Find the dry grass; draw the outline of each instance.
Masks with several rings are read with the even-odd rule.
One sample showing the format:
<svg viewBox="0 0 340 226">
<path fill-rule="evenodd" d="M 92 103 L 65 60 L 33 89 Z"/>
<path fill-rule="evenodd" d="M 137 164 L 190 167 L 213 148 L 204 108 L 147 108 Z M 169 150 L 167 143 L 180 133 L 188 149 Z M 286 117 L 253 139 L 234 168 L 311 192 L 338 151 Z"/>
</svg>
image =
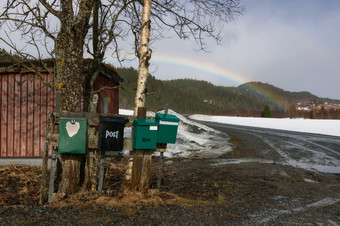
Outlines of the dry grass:
<svg viewBox="0 0 340 226">
<path fill-rule="evenodd" d="M 39 199 L 39 190 L 41 182 L 41 172 L 42 172 L 40 167 L 20 166 L 11 165 L 9 166 L 0 166 L 0 195 L 0 205 L 14 205 L 12 204 L 30 205 L 37 204 Z"/>
</svg>

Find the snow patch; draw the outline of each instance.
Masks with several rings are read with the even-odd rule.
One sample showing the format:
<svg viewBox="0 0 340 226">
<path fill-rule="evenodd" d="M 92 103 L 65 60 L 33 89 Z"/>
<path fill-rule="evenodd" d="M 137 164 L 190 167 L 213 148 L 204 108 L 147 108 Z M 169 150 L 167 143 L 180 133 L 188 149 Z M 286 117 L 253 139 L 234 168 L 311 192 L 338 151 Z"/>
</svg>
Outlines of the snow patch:
<svg viewBox="0 0 340 226">
<path fill-rule="evenodd" d="M 205 121 L 215 122 L 229 124 L 246 126 L 264 128 L 283 130 L 311 133 L 328 135 L 335 136 L 340 136 L 340 120 L 325 120 L 309 119 L 305 119 L 273 118 L 267 118 L 245 117 L 219 116 L 211 116 L 205 115 L 195 114 L 188 117 L 191 119 Z"/>
<path fill-rule="evenodd" d="M 190 120 L 174 111 L 169 108 L 168 114 L 176 115 L 180 120 L 178 128 L 177 139 L 176 144 L 167 144 L 167 150 L 164 154 L 164 156 L 169 158 L 176 157 L 189 157 L 191 158 L 195 157 L 200 158 L 216 158 L 223 154 L 232 150 L 231 144 L 228 143 L 229 137 L 224 133 L 222 133 L 209 127 Z M 132 128 L 124 128 L 124 138 L 131 138 L 132 134 Z M 133 115 L 133 110 L 120 109 L 118 114 L 125 115 Z M 155 117 L 155 112 L 147 111 L 147 117 Z M 125 151 L 123 152 L 125 155 L 129 153 Z M 160 113 L 164 113 L 164 110 L 159 112 Z"/>
</svg>

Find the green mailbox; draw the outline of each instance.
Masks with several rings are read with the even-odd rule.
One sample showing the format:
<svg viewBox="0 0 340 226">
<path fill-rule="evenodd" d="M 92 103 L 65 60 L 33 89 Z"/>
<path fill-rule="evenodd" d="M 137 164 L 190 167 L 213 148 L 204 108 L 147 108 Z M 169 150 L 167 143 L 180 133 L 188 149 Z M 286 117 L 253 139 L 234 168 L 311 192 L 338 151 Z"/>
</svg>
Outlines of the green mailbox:
<svg viewBox="0 0 340 226">
<path fill-rule="evenodd" d="M 85 154 L 86 150 L 87 138 L 86 134 L 87 128 L 87 121 L 85 117 L 60 117 L 59 132 L 59 137 L 58 152 L 62 154 L 66 153 L 75 154 Z"/>
<path fill-rule="evenodd" d="M 152 119 L 134 119 L 133 140 L 133 148 L 136 149 L 156 149 L 157 147 L 157 139 L 158 123 L 156 120 Z"/>
<path fill-rule="evenodd" d="M 156 121 L 157 121 L 159 125 L 157 137 L 157 143 L 176 143 L 176 139 L 179 122 L 179 118 L 174 115 L 168 114 L 166 114 L 156 113 Z"/>
</svg>

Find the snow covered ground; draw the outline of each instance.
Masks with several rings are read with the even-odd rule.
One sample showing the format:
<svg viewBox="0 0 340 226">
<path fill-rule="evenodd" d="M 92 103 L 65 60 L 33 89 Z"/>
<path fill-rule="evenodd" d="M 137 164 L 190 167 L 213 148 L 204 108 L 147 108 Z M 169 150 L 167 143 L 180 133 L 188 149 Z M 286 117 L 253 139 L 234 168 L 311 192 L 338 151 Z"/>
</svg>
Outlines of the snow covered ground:
<svg viewBox="0 0 340 226">
<path fill-rule="evenodd" d="M 228 142 L 229 138 L 226 134 L 220 132 L 201 124 L 192 121 L 173 111 L 169 109 L 168 113 L 175 115 L 180 119 L 177 136 L 176 144 L 167 144 L 167 152 L 163 154 L 166 157 L 198 157 L 203 158 L 216 157 L 224 153 L 232 150 L 231 146 Z M 125 115 L 133 115 L 133 111 L 120 109 L 118 114 Z M 125 137 L 131 137 L 131 129 L 126 129 L 125 133 Z M 147 112 L 147 116 L 153 117 L 155 116 L 155 112 Z M 162 110 L 160 113 L 164 113 Z"/>
<path fill-rule="evenodd" d="M 180 118 L 176 144 L 168 144 L 167 148 L 166 157 L 216 157 L 224 153 L 232 150 L 231 146 L 228 142 L 229 137 L 226 135 L 204 125 L 194 122 L 171 110 L 169 110 L 169 114 L 173 114 Z M 223 123 L 255 127 L 276 129 L 301 132 L 312 133 L 336 136 L 340 136 L 340 120 L 312 120 L 308 119 L 270 118 L 241 117 L 219 116 L 211 116 L 197 114 L 189 116 L 190 119 Z M 118 114 L 125 115 L 133 115 L 133 111 L 131 110 L 120 109 Z M 131 137 L 131 131 L 129 128 L 125 133 L 125 137 Z M 146 116 L 154 117 L 155 113 L 153 112 L 148 112 Z"/>
<path fill-rule="evenodd" d="M 266 118 L 244 117 L 216 116 L 211 116 L 195 114 L 190 116 L 189 118 L 196 120 L 215 122 L 222 123 L 255 127 L 275 129 L 302 132 L 320 134 L 335 136 L 340 136 L 340 120 L 332 120 L 300 119 L 278 118 Z"/>
<path fill-rule="evenodd" d="M 179 157 L 216 158 L 223 154 L 232 150 L 232 145 L 228 143 L 229 137 L 225 134 L 206 126 L 190 120 L 169 109 L 169 114 L 175 114 L 180 120 L 178 131 L 176 144 L 168 144 L 165 157 Z M 195 114 L 189 117 L 190 119 L 246 126 L 284 130 L 301 132 L 336 136 L 340 136 L 340 120 L 320 120 L 298 119 L 285 119 L 265 118 L 243 117 L 211 116 Z M 331 172 L 339 173 L 339 164 L 338 153 L 325 147 L 316 144 L 317 141 L 311 141 L 303 137 L 292 137 L 298 140 L 285 145 L 273 143 L 275 141 L 265 140 L 267 143 L 280 153 L 284 152 L 280 149 L 281 145 L 287 153 L 282 154 L 285 160 L 280 164 L 286 164 L 309 170 L 316 170 L 322 172 Z M 310 158 L 301 158 L 297 160 L 290 156 L 289 151 L 291 147 L 294 153 L 296 147 L 300 148 L 301 153 L 303 153 Z M 324 149 L 331 153 L 326 154 L 321 151 L 320 153 L 309 146 L 311 144 L 316 145 L 323 150 Z M 134 111 L 128 110 L 120 110 L 120 114 L 125 115 L 132 115 Z M 131 137 L 131 127 L 125 131 L 125 137 Z M 148 112 L 146 116 L 155 117 L 155 112 Z M 242 162 L 242 159 L 236 159 L 235 164 Z M 302 139 L 305 142 L 302 147 L 299 143 Z M 261 162 L 266 163 L 265 160 L 255 160 Z M 224 161 L 232 163 L 231 159 Z M 247 158 L 246 162 L 251 161 Z M 283 133 L 283 137 L 287 134 Z M 288 133 L 286 136 L 291 136 Z"/>
</svg>

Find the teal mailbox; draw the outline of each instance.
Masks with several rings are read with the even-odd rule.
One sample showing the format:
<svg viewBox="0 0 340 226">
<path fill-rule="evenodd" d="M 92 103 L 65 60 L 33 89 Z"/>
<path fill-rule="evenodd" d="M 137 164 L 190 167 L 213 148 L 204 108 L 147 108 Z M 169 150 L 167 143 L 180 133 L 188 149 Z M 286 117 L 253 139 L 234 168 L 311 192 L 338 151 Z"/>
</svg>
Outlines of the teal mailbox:
<svg viewBox="0 0 340 226">
<path fill-rule="evenodd" d="M 75 154 L 85 154 L 86 150 L 87 138 L 86 134 L 87 128 L 87 119 L 84 117 L 60 117 L 59 132 L 59 137 L 58 152 L 62 154 L 66 153 Z"/>
<path fill-rule="evenodd" d="M 174 115 L 157 113 L 156 116 L 156 120 L 159 124 L 157 138 L 157 143 L 176 143 L 176 139 L 179 122 L 180 121 L 178 117 Z"/>
<path fill-rule="evenodd" d="M 157 147 L 157 138 L 158 124 L 156 120 L 152 119 L 134 119 L 133 138 L 133 148 L 136 149 L 156 149 Z"/>
</svg>

